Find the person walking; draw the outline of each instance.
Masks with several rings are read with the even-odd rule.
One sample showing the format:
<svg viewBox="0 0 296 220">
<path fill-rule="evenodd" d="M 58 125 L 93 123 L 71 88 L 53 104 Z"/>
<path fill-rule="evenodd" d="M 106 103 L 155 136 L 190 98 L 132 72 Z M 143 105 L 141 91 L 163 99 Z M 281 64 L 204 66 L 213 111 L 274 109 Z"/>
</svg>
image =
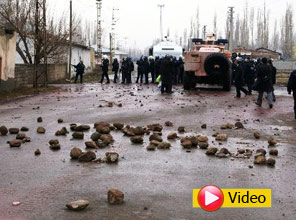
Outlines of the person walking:
<svg viewBox="0 0 296 220">
<path fill-rule="evenodd" d="M 154 57 L 150 56 L 152 57 L 149 57 L 149 68 L 151 75 L 151 79 L 152 81 L 150 82 L 155 83 L 155 64 Z"/>
<path fill-rule="evenodd" d="M 250 57 L 247 57 L 245 60 L 245 61 L 243 65 L 244 76 L 245 82 L 248 88 L 248 91 L 249 95 L 252 95 L 252 89 L 253 89 L 255 73 L 254 72 L 254 66 L 250 59 Z"/>
<path fill-rule="evenodd" d="M 132 83 L 132 73 L 134 70 L 134 64 L 131 58 L 130 57 L 126 57 L 128 58 L 126 59 L 128 64 L 128 68 L 129 70 L 127 76 L 127 83 Z"/>
<path fill-rule="evenodd" d="M 289 78 L 287 89 L 288 91 L 288 93 L 290 96 L 293 91 L 294 105 L 294 114 L 295 118 L 294 118 L 296 121 L 296 70 L 294 70 L 291 74 Z"/>
<path fill-rule="evenodd" d="M 110 84 L 110 80 L 108 75 L 109 65 L 109 61 L 106 55 L 104 55 L 103 58 L 103 62 L 101 66 L 102 68 L 102 73 L 103 71 L 102 77 L 100 83 L 102 84 L 104 80 L 105 76 L 107 80 L 107 84 Z"/>
<path fill-rule="evenodd" d="M 145 78 L 145 84 L 149 84 L 149 76 L 150 68 L 148 59 L 145 55 L 143 63 L 143 67 Z"/>
<path fill-rule="evenodd" d="M 274 67 L 272 60 L 269 60 L 268 63 L 271 67 L 272 75 L 272 80 L 273 86 L 276 85 L 276 79 L 277 71 L 276 67 Z M 273 99 L 274 103 L 276 100 L 276 98 L 274 92 L 274 86 L 273 89 L 272 93 Z"/>
<path fill-rule="evenodd" d="M 160 68 L 161 80 L 162 81 L 161 88 L 161 92 L 162 94 L 167 93 L 172 93 L 173 77 L 173 65 L 172 60 L 170 56 L 166 56 L 161 62 Z"/>
<path fill-rule="evenodd" d="M 258 91 L 258 98 L 256 104 L 257 105 L 260 107 L 262 106 L 262 101 L 264 92 L 268 93 L 267 94 L 268 103 L 270 108 L 273 108 L 273 98 L 272 93 L 273 89 L 272 80 L 272 72 L 271 68 L 268 64 L 268 61 L 266 57 L 262 58 L 262 64 L 258 66 L 257 71 L 257 80 L 253 89 Z"/>
<path fill-rule="evenodd" d="M 118 77 L 119 66 L 119 62 L 118 62 L 117 58 L 115 58 L 112 64 L 112 70 L 114 73 L 114 83 L 117 83 Z"/>
<path fill-rule="evenodd" d="M 80 78 L 80 82 L 82 85 L 83 81 L 83 75 L 85 71 L 85 66 L 82 60 L 76 65 L 72 65 L 76 70 L 75 84 L 77 82 L 78 78 L 79 76 Z"/>
<path fill-rule="evenodd" d="M 241 90 L 246 96 L 248 95 L 248 91 L 243 87 L 245 83 L 244 82 L 244 74 L 242 66 L 242 60 L 244 60 L 240 57 L 237 57 L 234 63 L 234 67 L 233 71 L 235 72 L 234 84 L 236 88 L 236 96 L 237 98 L 241 98 Z"/>
<path fill-rule="evenodd" d="M 183 58 L 184 57 L 180 56 L 178 61 L 179 63 L 179 68 L 180 70 L 178 78 L 178 83 L 183 84 L 184 72 L 184 63 Z"/>
<path fill-rule="evenodd" d="M 128 83 L 129 66 L 129 65 L 128 61 L 124 58 L 123 57 L 121 68 L 120 72 L 121 70 L 122 74 L 122 84 Z"/>
</svg>

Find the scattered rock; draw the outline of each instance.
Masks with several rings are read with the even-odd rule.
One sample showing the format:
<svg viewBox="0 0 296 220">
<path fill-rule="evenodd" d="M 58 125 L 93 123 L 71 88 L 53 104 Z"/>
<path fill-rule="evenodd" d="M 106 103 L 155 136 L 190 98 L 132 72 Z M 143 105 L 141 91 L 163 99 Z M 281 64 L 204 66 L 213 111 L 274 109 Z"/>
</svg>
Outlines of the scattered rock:
<svg viewBox="0 0 296 220">
<path fill-rule="evenodd" d="M 79 140 L 84 139 L 84 133 L 82 132 L 74 132 L 72 135 L 74 139 L 81 139 Z"/>
<path fill-rule="evenodd" d="M 218 134 L 216 137 L 216 141 L 227 141 L 228 137 L 228 135 L 226 134 Z"/>
<path fill-rule="evenodd" d="M 94 128 L 101 127 L 110 127 L 110 124 L 106 122 L 97 122 L 94 124 Z"/>
<path fill-rule="evenodd" d="M 256 154 L 261 154 L 263 156 L 267 155 L 266 154 L 266 150 L 264 149 L 257 149 L 256 152 Z"/>
<path fill-rule="evenodd" d="M 157 147 L 159 145 L 155 145 L 150 143 L 146 148 L 148 151 L 154 151 Z"/>
<path fill-rule="evenodd" d="M 203 129 L 207 129 L 207 124 L 204 124 L 200 127 Z"/>
<path fill-rule="evenodd" d="M 270 159 L 267 159 L 266 164 L 269 166 L 275 166 L 276 162 L 276 160 L 272 158 L 268 158 Z"/>
<path fill-rule="evenodd" d="M 73 127 L 73 130 L 78 132 L 82 132 L 87 131 L 91 128 L 90 127 L 89 125 L 81 125 Z"/>
<path fill-rule="evenodd" d="M 31 138 L 29 137 L 25 137 L 23 140 L 23 142 L 31 142 Z"/>
<path fill-rule="evenodd" d="M 94 132 L 91 136 L 91 140 L 96 142 L 97 141 L 100 139 L 101 135 L 100 133 L 96 132 Z"/>
<path fill-rule="evenodd" d="M 103 127 L 105 126 L 97 126 L 96 129 L 96 131 L 102 134 L 110 134 L 111 131 L 110 126 L 106 127 L 108 126 Z"/>
<path fill-rule="evenodd" d="M 256 130 L 253 134 L 255 138 L 256 139 L 260 139 L 261 137 L 260 133 L 257 131 Z"/>
<path fill-rule="evenodd" d="M 273 156 L 278 156 L 278 150 L 276 149 L 270 149 L 269 154 Z"/>
<path fill-rule="evenodd" d="M 35 156 L 37 156 L 41 154 L 41 151 L 38 149 L 34 152 Z"/>
<path fill-rule="evenodd" d="M 69 133 L 66 127 L 63 127 L 63 128 L 55 133 L 56 136 L 66 136 L 67 134 L 68 133 Z"/>
<path fill-rule="evenodd" d="M 103 140 L 99 140 L 96 142 L 96 146 L 101 149 L 106 147 L 109 146 L 102 141 Z"/>
<path fill-rule="evenodd" d="M 255 159 L 254 164 L 265 164 L 266 163 L 266 159 L 265 156 L 259 155 L 261 156 L 257 156 Z"/>
<path fill-rule="evenodd" d="M 96 159 L 96 155 L 95 153 L 91 151 L 87 151 L 87 152 L 81 154 L 78 158 L 79 162 L 90 162 Z"/>
<path fill-rule="evenodd" d="M 189 149 L 192 147 L 192 142 L 188 139 L 184 138 L 186 139 L 181 139 L 181 145 L 184 147 L 182 148 Z"/>
<path fill-rule="evenodd" d="M 228 155 L 226 154 L 231 154 L 227 148 L 221 148 L 219 151 L 219 153 L 222 153 Z"/>
<path fill-rule="evenodd" d="M 202 149 L 207 149 L 209 146 L 208 142 L 199 142 L 199 147 Z"/>
<path fill-rule="evenodd" d="M 234 127 L 234 125 L 229 123 L 223 125 L 222 124 L 221 129 L 225 130 L 226 129 L 233 129 Z"/>
<path fill-rule="evenodd" d="M 156 147 L 159 149 L 170 149 L 171 148 L 171 144 L 167 142 L 163 142 L 159 143 L 160 144 Z"/>
<path fill-rule="evenodd" d="M 160 142 L 156 140 L 153 140 L 149 143 L 154 145 L 157 146 L 162 142 Z"/>
<path fill-rule="evenodd" d="M 173 127 L 173 123 L 169 121 L 166 121 L 165 124 L 165 126 L 169 127 Z"/>
<path fill-rule="evenodd" d="M 177 136 L 178 138 L 177 133 L 173 132 L 171 133 L 169 133 L 167 137 L 168 140 L 173 140 L 177 138 Z"/>
<path fill-rule="evenodd" d="M 184 133 L 185 131 L 185 127 L 184 126 L 180 126 L 179 128 L 178 126 L 178 132 L 180 133 Z"/>
<path fill-rule="evenodd" d="M 47 130 L 43 127 L 38 127 L 37 129 L 37 133 L 40 134 L 44 134 L 46 131 Z"/>
<path fill-rule="evenodd" d="M 216 157 L 221 158 L 227 158 L 228 157 L 227 154 L 218 152 L 216 155 Z"/>
<path fill-rule="evenodd" d="M 153 125 L 149 125 L 147 126 L 149 130 L 156 131 L 157 132 L 161 132 L 163 128 L 163 126 L 159 124 L 151 124 Z"/>
<path fill-rule="evenodd" d="M 106 162 L 109 163 L 117 163 L 119 158 L 119 154 L 115 152 L 106 152 L 105 156 L 106 154 Z"/>
<path fill-rule="evenodd" d="M 253 167 L 253 165 L 249 165 L 248 168 L 252 169 Z"/>
<path fill-rule="evenodd" d="M 218 149 L 214 147 L 211 147 L 207 149 L 206 154 L 209 155 L 215 155 L 217 153 Z"/>
<path fill-rule="evenodd" d="M 208 142 L 208 137 L 206 136 L 197 136 L 198 143 L 199 142 Z"/>
<path fill-rule="evenodd" d="M 145 131 L 143 127 L 137 127 L 133 129 L 132 129 L 134 134 L 137 136 L 142 135 L 146 134 L 145 133 Z"/>
<path fill-rule="evenodd" d="M 8 131 L 7 127 L 3 126 L 1 126 L 0 129 L 0 134 L 3 136 L 7 135 Z"/>
<path fill-rule="evenodd" d="M 58 119 L 58 121 L 57 119 L 58 123 L 63 123 L 63 119 Z"/>
<path fill-rule="evenodd" d="M 10 134 L 18 134 L 19 132 L 19 128 L 10 128 L 9 131 Z"/>
<path fill-rule="evenodd" d="M 246 149 L 246 155 L 247 157 L 251 157 L 253 155 L 253 151 L 249 149 Z"/>
<path fill-rule="evenodd" d="M 121 204 L 124 202 L 124 196 L 123 192 L 120 191 L 116 189 L 110 189 L 107 194 L 108 199 L 108 203 L 112 205 Z"/>
<path fill-rule="evenodd" d="M 244 129 L 244 125 L 240 122 L 236 122 L 235 125 L 236 128 L 239 129 Z"/>
<path fill-rule="evenodd" d="M 131 142 L 134 144 L 142 144 L 143 142 L 143 138 L 140 136 L 134 136 L 130 138 Z"/>
<path fill-rule="evenodd" d="M 241 154 L 247 153 L 246 152 L 246 150 L 244 149 L 238 149 L 238 153 Z"/>
<path fill-rule="evenodd" d="M 77 201 L 71 202 L 66 205 L 66 207 L 70 210 L 75 211 L 79 211 L 83 210 L 89 205 L 89 201 L 85 200 L 79 200 Z"/>
<path fill-rule="evenodd" d="M 156 134 L 152 134 L 149 138 L 150 141 L 156 140 L 154 141 L 162 142 L 163 140 L 161 136 Z"/>
<path fill-rule="evenodd" d="M 77 124 L 70 124 L 70 127 L 71 131 L 75 131 L 75 130 L 77 126 Z"/>
<path fill-rule="evenodd" d="M 78 159 L 79 157 L 80 156 L 81 156 L 83 152 L 81 152 L 83 151 L 79 148 L 76 147 L 72 149 L 70 153 L 71 160 L 72 159 Z"/>
<path fill-rule="evenodd" d="M 89 142 L 85 142 L 86 149 L 87 148 L 93 149 L 97 148 L 97 146 L 95 142 L 93 141 L 87 141 Z"/>
<path fill-rule="evenodd" d="M 44 122 L 43 121 L 42 117 L 38 117 L 37 120 L 38 123 Z"/>
<path fill-rule="evenodd" d="M 51 146 L 50 144 L 50 149 L 54 151 L 57 151 L 61 149 L 61 148 L 60 144 L 52 144 Z"/>
<path fill-rule="evenodd" d="M 9 143 L 10 147 L 14 147 L 17 148 L 21 146 L 22 142 L 21 140 L 11 140 L 13 141 L 9 141 Z"/>
<path fill-rule="evenodd" d="M 29 128 L 25 127 L 22 127 L 21 130 L 22 132 L 26 132 L 29 131 Z M 1 130 L 1 129 L 0 128 L 0 130 Z"/>
<path fill-rule="evenodd" d="M 106 145 L 110 145 L 114 140 L 112 136 L 113 135 L 107 134 L 103 134 L 102 136 L 101 134 L 100 140 Z"/>
<path fill-rule="evenodd" d="M 50 145 L 54 145 L 59 144 L 59 141 L 55 139 L 54 140 L 50 140 L 49 143 Z"/>
<path fill-rule="evenodd" d="M 274 138 L 269 138 L 268 141 L 269 146 L 275 146 L 277 144 L 277 140 Z"/>
<path fill-rule="evenodd" d="M 26 138 L 26 134 L 22 133 L 20 133 L 16 135 L 16 139 L 20 140 L 24 140 Z"/>
<path fill-rule="evenodd" d="M 120 123 L 114 123 L 113 126 L 118 130 L 122 130 L 124 128 L 124 124 Z"/>
</svg>

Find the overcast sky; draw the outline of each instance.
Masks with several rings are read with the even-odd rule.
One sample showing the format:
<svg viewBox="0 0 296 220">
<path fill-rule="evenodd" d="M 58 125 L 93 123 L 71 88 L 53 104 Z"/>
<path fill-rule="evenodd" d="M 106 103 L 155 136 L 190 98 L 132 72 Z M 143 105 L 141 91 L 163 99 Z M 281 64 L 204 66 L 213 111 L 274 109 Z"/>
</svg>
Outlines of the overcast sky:
<svg viewBox="0 0 296 220">
<path fill-rule="evenodd" d="M 213 18 L 215 13 L 217 13 L 218 19 L 218 29 L 224 34 L 225 21 L 228 7 L 235 6 L 235 12 L 242 14 L 246 1 L 250 7 L 263 8 L 264 0 L 176 0 L 102 0 L 103 6 L 102 16 L 105 33 L 111 31 L 112 7 L 119 9 L 116 13 L 116 18 L 118 19 L 116 32 L 121 43 L 126 42 L 127 44 L 143 48 L 151 45 L 153 40 L 159 37 L 160 33 L 159 29 L 159 11 L 158 4 L 166 4 L 163 11 L 164 33 L 166 33 L 169 27 L 171 38 L 174 39 L 175 33 L 182 37 L 185 28 L 190 26 L 190 20 L 199 5 L 200 12 L 200 25 L 207 25 L 208 31 L 212 31 L 213 27 Z M 96 0 L 73 0 L 73 10 L 81 19 L 96 22 Z M 265 0 L 267 8 L 270 12 L 270 20 L 273 25 L 275 18 L 280 18 L 284 15 L 287 4 L 290 2 L 294 10 L 294 20 L 296 24 L 296 0 Z M 56 13 L 60 13 L 63 11 L 68 12 L 69 8 L 69 0 L 50 0 L 49 3 Z"/>
</svg>

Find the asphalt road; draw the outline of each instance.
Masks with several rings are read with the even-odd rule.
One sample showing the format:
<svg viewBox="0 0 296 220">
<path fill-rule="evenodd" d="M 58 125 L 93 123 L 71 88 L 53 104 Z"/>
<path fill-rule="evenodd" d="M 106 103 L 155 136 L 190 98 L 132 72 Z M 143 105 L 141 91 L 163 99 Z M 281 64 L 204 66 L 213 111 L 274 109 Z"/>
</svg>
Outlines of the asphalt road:
<svg viewBox="0 0 296 220">
<path fill-rule="evenodd" d="M 296 138 L 295 134 L 296 123 L 293 119 L 293 105 L 292 98 L 288 96 L 283 88 L 276 88 L 277 100 L 273 109 L 268 109 L 266 100 L 262 108 L 256 107 L 254 103 L 256 95 L 236 99 L 234 91 L 230 92 L 217 91 L 208 89 L 186 92 L 177 86 L 173 95 L 162 95 L 154 85 L 114 85 L 87 84 L 83 85 L 64 85 L 64 91 L 24 98 L 6 103 L 0 104 L 0 124 L 9 127 L 19 127 L 26 126 L 31 130 L 26 134 L 33 139 L 31 143 L 24 144 L 18 149 L 13 149 L 5 142 L 14 139 L 14 135 L 0 136 L 0 220 L 51 219 L 132 219 L 270 219 L 295 219 L 296 213 L 296 173 Z M 170 121 L 174 122 L 174 127 L 165 127 L 163 131 L 164 140 L 169 132 L 177 130 L 178 126 L 185 126 L 187 133 L 183 135 L 203 134 L 208 136 L 210 145 L 220 148 L 227 147 L 232 153 L 236 153 L 238 148 L 255 150 L 261 148 L 268 150 L 267 138 L 274 137 L 278 140 L 279 156 L 275 158 L 277 162 L 274 168 L 255 165 L 252 170 L 248 166 L 253 165 L 254 157 L 247 159 L 230 158 L 220 159 L 206 155 L 204 150 L 194 149 L 189 153 L 181 147 L 180 141 L 172 142 L 171 150 L 150 152 L 145 149 L 149 142 L 147 135 L 143 145 L 132 145 L 129 139 L 118 132 L 112 132 L 115 142 L 112 147 L 96 150 L 97 157 L 103 157 L 106 151 L 117 151 L 120 155 L 120 161 L 115 165 L 89 163 L 83 164 L 70 160 L 69 151 L 76 146 L 84 149 L 84 143 L 95 129 L 87 132 L 83 141 L 71 140 L 71 133 L 66 137 L 59 137 L 62 149 L 56 153 L 49 149 L 48 140 L 57 138 L 54 135 L 57 130 L 72 123 L 93 125 L 96 121 L 120 122 L 134 126 L 145 126 L 149 124 Z M 211 213 L 198 208 L 192 208 L 192 190 L 197 189 L 210 184 L 225 188 L 253 188 L 272 189 L 272 208 L 224 208 Z M 211 136 L 216 132 L 221 132 L 220 125 L 227 123 L 234 123 L 239 119 L 244 122 L 245 130 L 229 130 L 221 131 L 229 135 L 229 140 L 221 145 Z M 107 190 L 114 187 L 125 193 L 125 204 L 111 207 L 107 202 Z M 89 207 L 81 212 L 71 212 L 65 208 L 66 203 L 79 199 L 87 199 L 90 203 Z M 37 126 L 45 126 L 46 134 L 36 134 Z M 259 131 L 263 137 L 259 140 L 254 140 L 253 130 Z M 37 157 L 33 153 L 38 147 L 41 151 L 41 155 Z M 11 206 L 14 201 L 22 202 L 20 206 Z M 36 123 L 39 116 L 43 116 L 43 123 Z M 108 102 L 116 102 L 112 108 L 107 107 Z M 65 119 L 63 124 L 56 123 L 58 118 Z M 203 123 L 207 123 L 207 129 L 200 129 Z M 117 107 L 120 102 L 123 106 Z"/>
</svg>

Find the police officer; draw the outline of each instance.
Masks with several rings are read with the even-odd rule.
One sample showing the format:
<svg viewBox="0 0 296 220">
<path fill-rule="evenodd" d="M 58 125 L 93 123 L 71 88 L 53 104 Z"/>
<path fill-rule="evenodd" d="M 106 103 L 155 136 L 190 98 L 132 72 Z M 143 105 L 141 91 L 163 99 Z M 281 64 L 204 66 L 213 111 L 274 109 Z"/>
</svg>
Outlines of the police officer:
<svg viewBox="0 0 296 220">
<path fill-rule="evenodd" d="M 276 67 L 273 66 L 273 64 L 272 60 L 269 60 L 268 63 L 271 67 L 272 75 L 272 82 L 274 86 L 276 83 L 276 79 L 277 71 Z M 272 92 L 273 100 L 275 103 L 276 99 L 274 92 L 274 87 Z"/>
<path fill-rule="evenodd" d="M 294 103 L 294 107 L 295 121 L 296 119 L 296 70 L 294 70 L 291 74 L 288 82 L 288 86 L 287 89 L 289 94 L 291 94 L 293 91 Z"/>
<path fill-rule="evenodd" d="M 243 87 L 244 85 L 244 74 L 242 66 L 242 61 L 244 60 L 240 57 L 237 57 L 234 63 L 234 70 L 233 70 L 235 73 L 234 83 L 236 88 L 236 96 L 237 98 L 241 98 L 241 91 L 245 93 L 246 97 L 248 95 L 248 91 Z"/>
<path fill-rule="evenodd" d="M 82 85 L 83 81 L 83 75 L 85 71 L 85 65 L 84 65 L 82 60 L 76 65 L 72 65 L 76 70 L 75 84 L 76 83 L 78 79 L 78 75 L 80 78 L 80 82 Z"/>
<path fill-rule="evenodd" d="M 179 83 L 183 84 L 184 72 L 184 63 L 183 58 L 184 57 L 180 56 L 178 61 L 179 65 L 179 72 L 180 70 L 178 78 L 178 83 Z"/>
<path fill-rule="evenodd" d="M 161 62 L 160 68 L 161 80 L 162 80 L 161 91 L 162 94 L 167 93 L 172 93 L 173 77 L 173 72 L 172 74 L 173 66 L 172 60 L 170 56 L 166 56 Z"/>
<path fill-rule="evenodd" d="M 254 82 L 254 78 L 255 76 L 253 63 L 251 62 L 250 57 L 247 57 L 245 60 L 243 67 L 244 73 L 245 82 L 248 88 L 249 95 L 253 94 L 252 93 L 252 89 Z"/>
<path fill-rule="evenodd" d="M 117 58 L 115 58 L 112 64 L 112 70 L 114 73 L 114 83 L 117 83 L 118 75 L 119 66 L 119 62 L 118 62 Z"/>
<path fill-rule="evenodd" d="M 150 56 L 152 57 L 149 57 L 149 68 L 151 75 L 152 83 L 156 82 L 155 81 L 155 64 L 154 57 Z"/>
<path fill-rule="evenodd" d="M 126 59 L 128 64 L 128 68 L 129 70 L 127 76 L 127 83 L 132 83 L 132 73 L 134 70 L 134 64 L 131 58 L 130 57 L 126 57 L 128 58 Z"/>
<path fill-rule="evenodd" d="M 128 83 L 129 66 L 129 65 L 128 61 L 124 58 L 123 57 L 121 68 L 120 72 L 121 70 L 122 74 L 122 84 L 127 83 Z"/>
<path fill-rule="evenodd" d="M 149 84 L 149 76 L 150 68 L 148 59 L 145 55 L 143 62 L 143 67 L 145 78 L 145 84 Z"/>
<path fill-rule="evenodd" d="M 143 55 L 137 62 L 137 67 L 138 65 L 137 71 L 138 73 L 136 83 L 138 83 L 140 79 L 140 84 L 141 83 L 143 83 L 143 76 L 144 68 L 143 64 L 144 66 L 143 61 Z"/>
<path fill-rule="evenodd" d="M 109 76 L 108 75 L 109 65 L 109 61 L 106 55 L 104 55 L 103 58 L 103 62 L 101 66 L 102 68 L 102 73 L 103 71 L 102 77 L 100 83 L 102 84 L 104 80 L 104 78 L 105 76 L 107 80 L 107 84 L 110 84 Z"/>
</svg>

